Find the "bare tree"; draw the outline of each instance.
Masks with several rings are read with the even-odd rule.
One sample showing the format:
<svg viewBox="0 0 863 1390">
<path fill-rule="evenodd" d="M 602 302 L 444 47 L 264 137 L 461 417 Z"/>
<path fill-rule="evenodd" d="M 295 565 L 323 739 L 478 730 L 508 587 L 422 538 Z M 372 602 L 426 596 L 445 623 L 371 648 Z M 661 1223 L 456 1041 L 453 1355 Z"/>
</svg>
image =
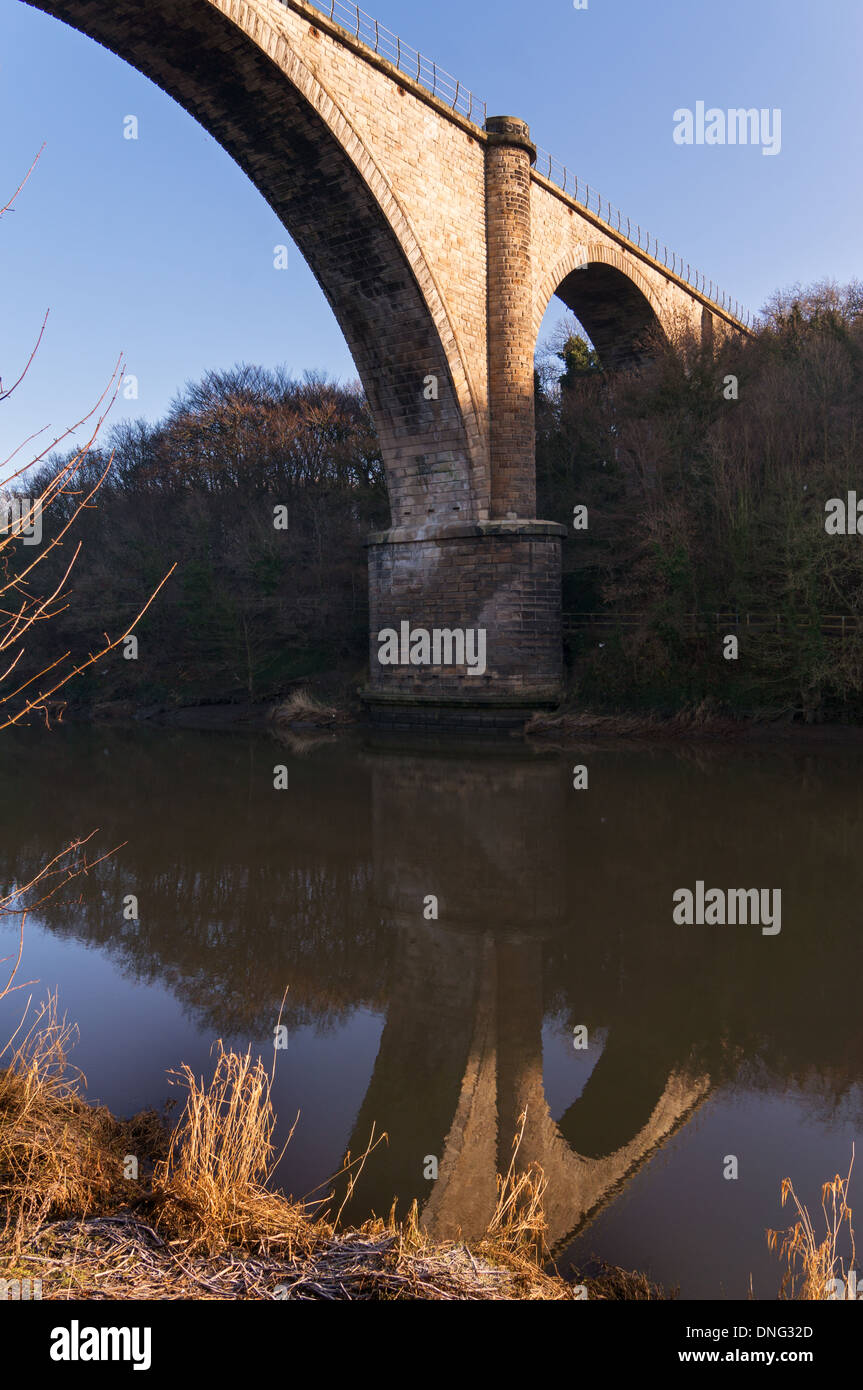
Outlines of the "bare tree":
<svg viewBox="0 0 863 1390">
<path fill-rule="evenodd" d="M 106 634 L 104 643 L 84 660 L 72 660 L 69 652 L 57 656 L 34 675 L 18 678 L 18 669 L 26 649 L 26 638 L 34 629 L 68 607 L 68 582 L 82 547 L 75 546 L 59 580 L 40 590 L 40 569 L 50 552 L 64 545 L 78 518 L 92 504 L 112 465 L 111 458 L 91 485 L 82 485 L 84 465 L 124 374 L 119 361 L 106 390 L 93 410 L 49 447 L 72 437 L 82 426 L 94 421 L 89 439 L 40 483 L 38 496 L 30 499 L 10 490 L 31 468 L 45 462 L 49 449 L 17 467 L 14 460 L 37 436 L 30 436 L 0 466 L 0 503 L 5 501 L 10 523 L 0 528 L 0 731 L 20 723 L 30 712 L 42 711 L 48 721 L 49 701 L 73 678 L 116 648 L 131 633 L 173 571 L 172 567 L 122 634 L 113 640 Z M 10 916 L 18 919 L 18 951 L 0 961 L 9 970 L 0 972 L 0 1001 L 20 985 L 15 984 L 23 949 L 24 929 L 28 914 L 106 856 L 90 860 L 86 847 L 93 835 L 72 842 L 25 885 L 14 885 L 0 897 L 0 923 Z M 41 530 L 42 517 L 63 498 L 73 498 L 71 509 L 56 534 L 30 559 L 21 548 Z M 0 401 L 4 401 L 21 385 L 34 361 L 48 322 L 46 313 L 38 338 L 21 373 L 10 388 L 4 390 L 0 379 Z M 9 213 L 37 165 L 41 150 L 13 196 L 0 211 L 0 219 Z"/>
<path fill-rule="evenodd" d="M 43 591 L 39 587 L 40 569 L 53 550 L 64 546 L 79 517 L 90 506 L 112 467 L 113 455 L 91 485 L 82 485 L 84 466 L 123 379 L 124 367 L 121 360 L 96 406 L 48 448 L 15 469 L 15 458 L 36 436 L 25 441 L 0 466 L 13 471 L 0 479 L 0 500 L 5 496 L 10 523 L 0 530 L 0 731 L 22 721 L 27 715 L 40 710 L 48 720 L 49 701 L 76 676 L 117 648 L 133 631 L 173 571 L 173 565 L 128 626 L 113 640 L 105 633 L 103 644 L 83 660 L 74 661 L 68 651 L 59 655 L 36 673 L 17 683 L 16 670 L 25 652 L 25 639 L 37 624 L 45 623 L 67 607 L 68 582 L 80 554 L 80 543 L 74 548 L 60 579 Z M 45 462 L 47 454 L 93 421 L 91 436 L 44 481 L 40 481 L 38 495 L 32 498 L 9 492 L 34 467 Z M 24 557 L 21 547 L 41 532 L 43 517 L 62 499 L 73 499 L 72 509 L 56 534 L 30 559 Z M 0 381 L 0 401 L 6 400 L 21 384 L 32 365 L 47 324 L 47 313 L 36 343 L 23 370 L 11 388 L 4 391 Z M 0 211 L 0 218 L 9 213 L 38 161 L 38 156 L 12 198 Z"/>
</svg>

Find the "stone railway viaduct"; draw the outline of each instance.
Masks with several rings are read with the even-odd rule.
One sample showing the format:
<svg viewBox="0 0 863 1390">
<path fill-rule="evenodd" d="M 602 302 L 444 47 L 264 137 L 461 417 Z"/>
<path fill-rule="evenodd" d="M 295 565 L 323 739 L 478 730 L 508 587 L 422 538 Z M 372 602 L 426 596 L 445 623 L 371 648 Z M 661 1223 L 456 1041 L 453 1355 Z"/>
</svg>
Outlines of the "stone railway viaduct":
<svg viewBox="0 0 863 1390">
<path fill-rule="evenodd" d="M 26 0 L 96 39 L 150 78 L 196 118 L 239 164 L 282 221 L 315 274 L 346 338 L 376 420 L 389 488 L 392 529 L 369 539 L 371 702 L 378 711 L 432 717 L 458 707 L 483 720 L 556 700 L 561 678 L 560 525 L 536 519 L 533 369 L 536 342 L 544 313 L 555 294 L 579 317 L 607 367 L 636 364 L 654 334 L 674 335 L 681 327 L 711 335 L 741 331 L 737 319 L 541 175 L 527 124 L 513 117 L 490 117 L 481 126 L 380 54 L 308 0 Z M 465 666 L 380 666 L 377 633 L 405 622 L 413 627 L 487 630 L 487 670 L 472 677 Z"/>
</svg>

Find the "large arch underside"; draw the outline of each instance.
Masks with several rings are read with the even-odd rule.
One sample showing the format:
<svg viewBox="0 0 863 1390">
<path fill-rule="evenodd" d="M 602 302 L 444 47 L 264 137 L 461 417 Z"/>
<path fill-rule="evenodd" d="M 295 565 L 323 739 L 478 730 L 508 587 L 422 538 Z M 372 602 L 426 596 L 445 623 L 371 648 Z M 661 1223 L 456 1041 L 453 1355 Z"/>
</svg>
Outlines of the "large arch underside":
<svg viewBox="0 0 863 1390">
<path fill-rule="evenodd" d="M 650 302 L 630 277 L 613 265 L 591 260 L 583 266 L 570 271 L 556 288 L 555 294 L 579 320 L 592 342 L 604 367 L 613 370 L 638 366 L 649 358 L 664 335 L 659 319 Z"/>
<path fill-rule="evenodd" d="M 371 186 L 376 176 L 382 190 L 384 182 L 341 111 L 266 18 L 264 7 L 242 6 L 242 16 L 251 33 L 209 0 L 24 0 L 95 39 L 148 77 L 188 111 L 237 162 L 283 223 L 320 284 L 347 341 L 375 417 L 386 468 L 394 527 L 476 515 L 463 403 L 458 400 L 438 324 L 413 270 L 423 259 L 403 218 L 398 233 Z M 432 373 L 439 379 L 439 399 L 426 401 L 422 383 Z"/>
</svg>

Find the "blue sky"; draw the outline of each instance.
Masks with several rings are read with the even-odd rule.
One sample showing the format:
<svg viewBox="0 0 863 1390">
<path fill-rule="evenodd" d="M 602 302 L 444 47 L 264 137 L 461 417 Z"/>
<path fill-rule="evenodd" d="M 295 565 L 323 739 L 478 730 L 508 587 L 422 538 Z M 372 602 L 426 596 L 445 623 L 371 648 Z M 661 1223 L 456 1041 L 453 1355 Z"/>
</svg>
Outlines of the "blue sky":
<svg viewBox="0 0 863 1390">
<path fill-rule="evenodd" d="M 365 8 L 488 100 L 489 114 L 514 114 L 529 120 L 535 140 L 754 311 L 776 287 L 828 277 L 843 282 L 861 274 L 863 205 L 859 79 L 863 34 L 862 0 L 723 0 L 588 0 L 588 10 L 575 10 L 571 0 L 469 0 L 366 0 Z M 91 41 L 17 0 L 0 0 L 0 192 L 12 192 L 44 140 L 46 153 L 14 212 L 0 226 L 0 375 L 8 386 L 27 356 L 46 309 L 52 311 L 45 340 L 27 382 L 0 411 L 0 458 L 43 425 L 51 439 L 96 402 L 121 351 L 139 382 L 138 402 L 118 401 L 111 416 L 159 416 L 185 381 L 241 360 L 354 378 L 353 364 L 321 290 L 293 248 L 287 272 L 273 270 L 273 246 L 288 239 L 273 213 L 228 156 L 185 112 L 139 74 Z M 709 106 L 782 109 L 782 150 L 775 158 L 752 146 L 681 147 L 673 142 L 674 111 L 702 100 Z M 140 140 L 123 140 L 123 119 L 130 113 L 140 118 Z"/>
</svg>

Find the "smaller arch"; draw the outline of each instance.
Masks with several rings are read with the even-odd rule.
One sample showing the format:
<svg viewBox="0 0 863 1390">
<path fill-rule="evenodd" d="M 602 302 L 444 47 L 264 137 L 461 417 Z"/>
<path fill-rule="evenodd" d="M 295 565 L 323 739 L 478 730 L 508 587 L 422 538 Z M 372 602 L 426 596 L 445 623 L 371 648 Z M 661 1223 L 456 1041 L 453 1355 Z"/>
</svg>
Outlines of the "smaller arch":
<svg viewBox="0 0 863 1390">
<path fill-rule="evenodd" d="M 601 242 L 596 241 L 571 248 L 543 279 L 536 296 L 534 315 L 534 334 L 538 340 L 544 317 L 553 296 L 557 296 L 576 316 L 584 327 L 604 365 L 612 369 L 637 365 L 650 355 L 650 339 L 658 336 L 667 340 L 662 303 L 645 275 L 620 251 Z"/>
</svg>

